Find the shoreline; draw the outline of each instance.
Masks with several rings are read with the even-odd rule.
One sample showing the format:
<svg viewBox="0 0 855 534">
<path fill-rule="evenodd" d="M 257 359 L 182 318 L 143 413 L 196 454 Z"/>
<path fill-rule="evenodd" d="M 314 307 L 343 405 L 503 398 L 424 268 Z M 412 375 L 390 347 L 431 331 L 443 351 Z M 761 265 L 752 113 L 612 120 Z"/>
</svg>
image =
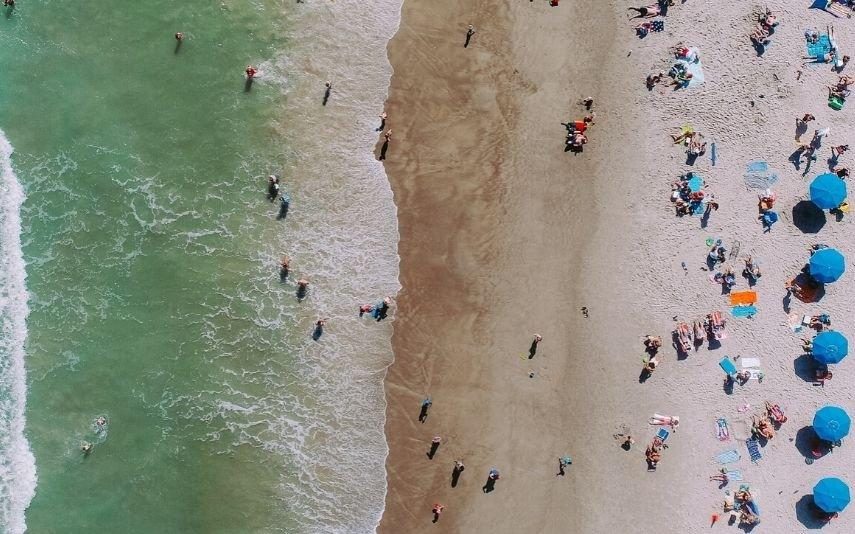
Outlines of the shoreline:
<svg viewBox="0 0 855 534">
<path fill-rule="evenodd" d="M 584 288 L 592 284 L 607 292 L 602 283 L 584 274 L 590 259 L 575 252 L 595 248 L 585 232 L 602 226 L 601 201 L 591 202 L 600 189 L 611 195 L 614 182 L 600 186 L 588 178 L 604 165 L 596 154 L 608 145 L 605 128 L 618 117 L 614 111 L 600 111 L 584 153 L 577 156 L 563 152 L 564 128 L 558 123 L 583 116 L 584 108 L 576 103 L 587 95 L 620 109 L 600 87 L 617 75 L 603 67 L 619 57 L 613 35 L 598 30 L 617 24 L 609 4 L 587 11 L 578 6 L 518 5 L 504 3 L 479 12 L 442 2 L 428 6 L 404 2 L 401 29 L 388 44 L 393 73 L 387 108 L 395 134 L 385 162 L 399 214 L 401 284 L 392 340 L 395 358 L 386 375 L 388 458 L 386 507 L 377 532 L 416 532 L 432 527 L 429 510 L 435 501 L 448 506 L 439 523 L 444 532 L 510 528 L 502 510 L 531 502 L 528 513 L 515 512 L 515 525 L 539 524 L 548 531 L 568 521 L 580 524 L 585 510 L 568 508 L 544 520 L 534 504 L 540 499 L 575 498 L 584 491 L 572 479 L 553 489 L 535 486 L 534 478 L 553 478 L 554 459 L 584 440 L 559 438 L 549 412 L 557 406 L 596 404 L 562 388 L 562 384 L 579 382 L 584 372 L 571 356 L 589 351 L 589 341 L 566 331 L 580 325 Z M 494 464 L 514 489 L 499 489 L 486 500 L 479 498 L 478 487 Z M 558 54 L 540 57 L 552 39 L 572 43 L 581 51 L 573 58 Z M 452 461 L 461 457 L 468 467 L 456 488 L 449 487 Z M 534 360 L 523 359 L 534 331 L 545 336 L 542 346 Z M 426 424 L 416 422 L 421 400 L 429 395 L 433 402 Z M 434 433 L 444 438 L 435 460 L 424 459 Z M 514 457 L 536 448 L 538 466 L 526 466 Z M 469 47 L 463 50 L 465 27 L 471 21 L 477 30 Z M 544 436 L 543 443 L 528 444 L 518 428 Z M 559 417 L 563 424 L 577 424 L 571 414 Z M 574 21 L 587 32 L 573 32 Z M 521 407 L 506 414 L 507 405 Z M 534 273 L 528 263 L 541 265 Z"/>
</svg>

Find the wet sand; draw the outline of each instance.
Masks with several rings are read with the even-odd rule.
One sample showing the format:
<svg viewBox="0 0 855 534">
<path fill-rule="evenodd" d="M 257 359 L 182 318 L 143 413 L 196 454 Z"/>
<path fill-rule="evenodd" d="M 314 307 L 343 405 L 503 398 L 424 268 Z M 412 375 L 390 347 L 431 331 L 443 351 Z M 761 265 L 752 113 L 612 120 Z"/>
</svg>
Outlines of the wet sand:
<svg viewBox="0 0 855 534">
<path fill-rule="evenodd" d="M 602 224 L 622 219 L 604 214 L 622 201 L 609 199 L 621 177 L 599 175 L 607 164 L 619 172 L 621 166 L 601 160 L 608 145 L 607 127 L 631 119 L 611 107 L 613 98 L 600 87 L 609 82 L 621 53 L 613 51 L 615 17 L 610 5 L 549 7 L 546 3 L 489 2 L 469 8 L 446 0 L 430 3 L 404 2 L 401 29 L 388 47 L 394 71 L 387 109 L 394 134 L 385 158 L 399 212 L 402 291 L 399 296 L 393 343 L 396 358 L 387 376 L 388 495 L 386 511 L 378 532 L 418 532 L 432 527 L 430 509 L 436 501 L 448 506 L 440 519 L 442 531 L 555 532 L 593 522 L 600 489 L 584 476 L 558 476 L 558 456 L 571 455 L 580 463 L 591 451 L 587 418 L 614 394 L 591 376 L 598 364 L 590 359 L 605 325 L 595 315 L 586 321 L 579 310 L 584 305 L 601 314 L 597 301 L 616 292 L 601 274 L 610 271 L 612 247 L 591 245 L 620 228 Z M 598 116 L 583 154 L 564 152 L 564 121 L 581 119 L 585 111 L 579 100 L 593 95 Z M 451 487 L 453 460 L 462 458 L 467 466 L 456 487 Z M 481 491 L 492 466 L 502 473 L 492 493 Z M 421 400 L 428 395 L 433 401 L 426 423 L 417 422 Z M 433 461 L 425 457 L 434 434 L 444 439 Z M 534 332 L 545 337 L 533 359 L 528 353 Z M 471 23 L 477 27 L 468 49 L 463 47 L 466 28 Z"/>
</svg>

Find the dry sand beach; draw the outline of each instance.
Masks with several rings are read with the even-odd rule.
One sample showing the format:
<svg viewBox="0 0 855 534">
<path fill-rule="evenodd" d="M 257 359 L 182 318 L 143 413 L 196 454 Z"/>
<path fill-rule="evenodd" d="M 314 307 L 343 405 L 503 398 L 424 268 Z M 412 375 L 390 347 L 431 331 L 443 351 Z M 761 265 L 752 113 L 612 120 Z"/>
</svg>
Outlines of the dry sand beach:
<svg viewBox="0 0 855 534">
<path fill-rule="evenodd" d="M 400 30 L 388 47 L 394 71 L 386 110 L 394 135 L 385 160 L 399 212 L 402 289 L 394 326 L 395 361 L 387 373 L 388 488 L 386 510 L 377 532 L 696 532 L 736 530 L 721 511 L 726 492 L 748 483 L 762 514 L 756 531 L 801 532 L 821 526 L 807 512 L 812 486 L 823 476 L 836 475 L 852 483 L 853 450 L 849 442 L 809 465 L 813 412 L 829 402 L 853 410 L 849 359 L 834 367 L 835 378 L 821 387 L 811 381 L 798 334 L 788 326 L 789 314 L 831 314 L 833 329 L 852 334 L 853 267 L 814 304 L 785 298 L 784 283 L 807 263 L 809 246 L 820 241 L 855 257 L 847 217 L 807 231 L 794 207 L 807 198 L 810 179 L 825 170 L 830 146 L 849 143 L 850 108 L 835 112 L 826 105 L 826 86 L 838 80 L 828 65 L 802 66 L 805 29 L 833 24 L 843 53 L 855 52 L 854 23 L 792 2 L 687 2 L 670 7 L 663 31 L 636 38 L 624 2 L 562 2 L 555 8 L 542 1 L 420 2 L 405 0 Z M 757 310 L 752 319 L 731 317 L 727 298 L 705 268 L 708 238 L 721 239 L 729 251 L 740 248 L 729 262 L 738 273 L 749 253 L 761 263 Z M 676 320 L 694 321 L 717 309 L 726 316 L 728 336 L 716 350 L 704 346 L 680 359 L 670 343 Z M 700 217 L 675 217 L 670 184 L 691 169 L 701 175 L 721 206 L 702 229 Z M 672 48 L 680 42 L 699 48 L 705 83 L 684 89 L 645 88 L 644 78 L 673 64 Z M 766 160 L 780 178 L 773 186 L 781 219 L 767 234 L 758 221 L 757 194 L 743 179 L 748 163 Z M 765 399 L 781 405 L 789 418 L 754 464 L 745 445 L 751 414 L 761 414 Z M 806 177 L 787 160 L 795 149 L 795 117 L 815 114 L 815 127 L 832 129 Z M 657 430 L 647 419 L 656 412 L 681 417 L 656 472 L 648 472 L 643 451 Z M 726 392 L 718 361 L 726 355 L 760 359 L 764 378 Z M 581 119 L 586 95 L 595 98 L 596 119 L 582 154 L 564 152 L 564 122 Z M 684 150 L 668 138 L 688 122 L 717 145 L 716 166 L 705 153 L 690 168 Z M 764 55 L 758 55 L 747 36 L 767 4 L 780 22 Z M 644 334 L 662 335 L 661 364 L 648 381 L 639 383 Z M 726 468 L 740 471 L 745 479 L 722 488 L 708 478 L 721 468 L 714 456 L 735 448 L 742 458 Z M 824 527 L 822 532 L 852 532 L 851 509 Z M 729 421 L 731 439 L 719 442 L 714 425 L 719 416 Z M 627 452 L 613 436 L 629 428 L 636 445 Z M 456 487 L 451 487 L 452 464 L 459 458 L 467 465 Z M 481 491 L 493 466 L 502 473 L 492 492 Z M 426 395 L 434 402 L 424 423 L 418 422 L 419 405 Z M 425 457 L 435 434 L 444 438 L 433 460 Z M 532 359 L 527 352 L 535 331 L 544 338 Z M 558 456 L 574 458 L 564 476 L 558 476 Z M 431 505 L 447 506 L 438 523 L 432 524 Z M 463 47 L 467 24 L 477 27 L 468 49 Z M 749 289 L 739 276 L 734 290 Z M 722 516 L 711 528 L 712 513 Z"/>
</svg>

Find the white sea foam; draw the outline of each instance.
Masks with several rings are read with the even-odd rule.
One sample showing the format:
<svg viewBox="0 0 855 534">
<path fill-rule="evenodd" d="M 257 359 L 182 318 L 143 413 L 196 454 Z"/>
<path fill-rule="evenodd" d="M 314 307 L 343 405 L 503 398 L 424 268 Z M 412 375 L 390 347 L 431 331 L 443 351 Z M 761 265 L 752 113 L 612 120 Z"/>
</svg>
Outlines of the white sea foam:
<svg viewBox="0 0 855 534">
<path fill-rule="evenodd" d="M 25 344 L 27 336 L 26 321 L 28 312 L 25 265 L 21 245 L 21 230 L 20 209 L 25 197 L 23 189 L 18 181 L 11 164 L 12 146 L 0 130 L 0 523 L 4 532 L 14 534 L 26 532 L 25 511 L 34 495 L 36 484 L 35 462 L 24 434 L 26 393 Z"/>
</svg>

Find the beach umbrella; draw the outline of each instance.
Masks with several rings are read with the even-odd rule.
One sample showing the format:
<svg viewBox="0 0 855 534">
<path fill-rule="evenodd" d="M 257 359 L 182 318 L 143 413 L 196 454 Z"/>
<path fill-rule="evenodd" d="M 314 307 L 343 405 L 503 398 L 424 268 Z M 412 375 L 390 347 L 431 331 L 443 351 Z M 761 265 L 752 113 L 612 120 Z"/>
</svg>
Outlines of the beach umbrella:
<svg viewBox="0 0 855 534">
<path fill-rule="evenodd" d="M 813 489 L 814 502 L 819 508 L 828 513 L 834 513 L 839 512 L 846 508 L 850 501 L 850 491 L 848 485 L 838 478 L 833 477 L 829 477 L 820 480 Z"/>
<path fill-rule="evenodd" d="M 813 427 L 818 436 L 822 439 L 827 441 L 836 442 L 842 439 L 849 433 L 851 421 L 847 413 L 840 407 L 828 405 L 822 408 L 816 412 L 813 422 Z"/>
<path fill-rule="evenodd" d="M 811 256 L 809 264 L 809 271 L 811 276 L 820 283 L 829 283 L 838 280 L 845 271 L 845 258 L 840 252 L 832 248 L 825 248 L 817 251 Z"/>
<path fill-rule="evenodd" d="M 847 190 L 845 182 L 835 174 L 831 173 L 826 173 L 816 177 L 812 182 L 810 186 L 810 195 L 811 201 L 815 203 L 820 209 L 831 209 L 839 207 L 847 197 Z"/>
<path fill-rule="evenodd" d="M 836 331 L 826 331 L 817 335 L 813 340 L 811 354 L 819 362 L 825 364 L 835 364 L 840 362 L 848 353 L 848 342 L 845 336 Z"/>
</svg>

